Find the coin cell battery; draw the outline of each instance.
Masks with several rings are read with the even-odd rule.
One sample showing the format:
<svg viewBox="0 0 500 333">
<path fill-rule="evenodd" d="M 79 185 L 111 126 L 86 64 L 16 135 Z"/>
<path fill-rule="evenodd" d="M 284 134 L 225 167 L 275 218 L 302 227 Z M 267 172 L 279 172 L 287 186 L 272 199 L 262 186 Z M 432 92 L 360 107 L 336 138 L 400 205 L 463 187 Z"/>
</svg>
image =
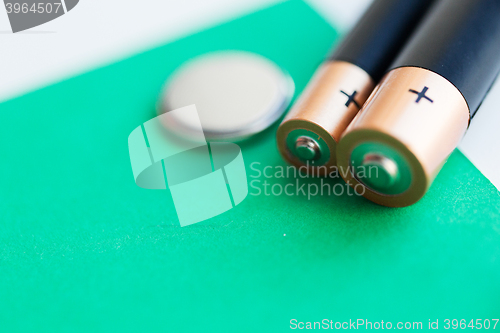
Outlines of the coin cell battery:
<svg viewBox="0 0 500 333">
<path fill-rule="evenodd" d="M 162 94 L 159 106 L 159 112 L 163 113 L 190 105 L 195 104 L 198 111 L 201 123 L 206 139 L 212 141 L 236 141 L 245 139 L 266 129 L 279 119 L 289 105 L 294 92 L 294 85 L 290 76 L 273 62 L 259 55 L 247 52 L 233 51 L 223 51 L 206 54 L 190 60 L 175 71 L 166 84 Z M 171 117 L 169 122 L 163 124 L 167 129 L 187 139 L 195 139 L 192 135 L 196 129 L 197 119 L 193 119 L 187 114 L 181 114 Z"/>
</svg>

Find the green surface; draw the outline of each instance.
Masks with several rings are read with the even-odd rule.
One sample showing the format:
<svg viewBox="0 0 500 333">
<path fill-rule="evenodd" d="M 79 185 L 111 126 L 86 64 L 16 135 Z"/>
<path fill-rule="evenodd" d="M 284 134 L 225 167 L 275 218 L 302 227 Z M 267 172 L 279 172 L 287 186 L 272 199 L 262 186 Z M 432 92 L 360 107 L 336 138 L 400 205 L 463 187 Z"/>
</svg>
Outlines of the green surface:
<svg viewBox="0 0 500 333">
<path fill-rule="evenodd" d="M 334 30 L 306 5 L 293 1 L 272 8 L 1 104 L 0 187 L 1 191 L 0 258 L 0 332 L 232 332 L 289 331 L 289 320 L 340 320 L 361 318 L 377 321 L 422 321 L 426 327 L 427 319 L 500 317 L 500 196 L 494 187 L 459 152 L 454 153 L 426 197 L 420 203 L 405 209 L 383 208 L 358 197 L 312 196 L 250 196 L 236 208 L 210 220 L 181 229 L 168 191 L 144 190 L 135 185 L 128 155 L 127 138 L 133 129 L 154 116 L 154 106 L 164 80 L 181 62 L 204 52 L 230 48 L 247 50 L 263 54 L 289 70 L 300 92 L 336 37 Z M 256 174 L 249 165 L 256 161 L 266 165 L 284 165 L 275 146 L 275 127 L 241 146 L 250 177 Z M 271 184 L 295 183 L 295 179 L 268 179 Z M 321 182 L 304 179 L 302 183 Z"/>
</svg>

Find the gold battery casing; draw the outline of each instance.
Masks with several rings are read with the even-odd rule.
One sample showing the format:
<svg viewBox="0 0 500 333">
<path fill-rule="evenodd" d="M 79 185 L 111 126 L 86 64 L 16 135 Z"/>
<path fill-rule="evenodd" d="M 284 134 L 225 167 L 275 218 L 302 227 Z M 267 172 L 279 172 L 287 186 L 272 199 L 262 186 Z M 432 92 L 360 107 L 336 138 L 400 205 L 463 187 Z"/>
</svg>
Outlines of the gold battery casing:
<svg viewBox="0 0 500 333">
<path fill-rule="evenodd" d="M 392 207 L 402 207 L 410 205 L 421 199 L 428 189 L 448 157 L 458 145 L 467 130 L 470 118 L 469 108 L 465 99 L 459 90 L 445 78 L 429 70 L 415 67 L 401 67 L 387 73 L 343 135 L 337 150 L 338 165 L 345 180 L 367 199 L 379 204 Z M 390 148 L 406 161 L 411 177 L 411 183 L 404 192 L 393 195 L 384 194 L 374 190 L 364 184 L 356 177 L 352 158 L 353 150 L 365 143 L 372 143 Z"/>
<path fill-rule="evenodd" d="M 355 116 L 374 88 L 375 84 L 372 78 L 362 69 L 350 63 L 342 61 L 330 61 L 321 65 L 300 97 L 279 127 L 277 134 L 277 142 L 281 154 L 287 162 L 298 167 L 307 166 L 309 172 L 318 175 L 327 175 L 331 167 L 336 167 L 336 148 L 342 134 Z M 320 165 L 306 162 L 295 155 L 287 144 L 290 133 L 297 129 L 307 130 L 316 137 L 311 139 L 322 140 L 327 148 L 329 153 L 329 158 Z M 317 167 L 316 171 L 312 170 Z"/>
</svg>

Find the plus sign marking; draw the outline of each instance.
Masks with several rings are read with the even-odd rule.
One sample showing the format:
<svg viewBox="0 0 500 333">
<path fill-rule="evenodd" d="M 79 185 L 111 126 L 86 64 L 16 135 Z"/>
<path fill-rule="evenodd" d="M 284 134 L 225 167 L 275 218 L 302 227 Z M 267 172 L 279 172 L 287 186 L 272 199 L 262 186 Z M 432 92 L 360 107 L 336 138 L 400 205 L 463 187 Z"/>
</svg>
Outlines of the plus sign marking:
<svg viewBox="0 0 500 333">
<path fill-rule="evenodd" d="M 340 92 L 349 98 L 348 99 L 345 105 L 347 107 L 348 107 L 353 103 L 357 106 L 358 110 L 360 108 L 359 104 L 355 101 L 355 97 L 357 93 L 357 91 L 354 91 L 352 95 L 350 95 L 347 93 L 343 91 Z"/>
<path fill-rule="evenodd" d="M 425 99 L 432 103 L 435 102 L 427 96 L 426 97 L 426 93 L 429 89 L 429 88 L 425 86 L 423 90 L 421 92 L 415 91 L 417 90 L 410 89 L 409 92 L 416 94 L 417 94 L 417 98 L 416 102 L 417 104 L 422 100 L 420 99 Z"/>
</svg>

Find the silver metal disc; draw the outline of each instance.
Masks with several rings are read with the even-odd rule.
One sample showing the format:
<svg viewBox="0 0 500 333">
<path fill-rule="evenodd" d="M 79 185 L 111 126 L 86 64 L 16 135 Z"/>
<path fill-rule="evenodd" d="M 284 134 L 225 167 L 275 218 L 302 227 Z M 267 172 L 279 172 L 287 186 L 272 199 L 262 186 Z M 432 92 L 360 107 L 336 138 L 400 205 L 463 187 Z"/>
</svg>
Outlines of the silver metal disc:
<svg viewBox="0 0 500 333">
<path fill-rule="evenodd" d="M 207 54 L 196 58 L 188 62 L 179 68 L 167 82 L 160 103 L 160 112 L 166 112 L 190 105 L 195 104 L 207 140 L 242 140 L 267 128 L 277 120 L 287 108 L 294 93 L 294 85 L 290 76 L 274 63 L 259 55 L 251 53 L 238 51 L 224 51 Z M 180 114 L 164 125 L 169 129 L 189 139 L 190 135 L 196 128 L 197 120 Z"/>
</svg>

